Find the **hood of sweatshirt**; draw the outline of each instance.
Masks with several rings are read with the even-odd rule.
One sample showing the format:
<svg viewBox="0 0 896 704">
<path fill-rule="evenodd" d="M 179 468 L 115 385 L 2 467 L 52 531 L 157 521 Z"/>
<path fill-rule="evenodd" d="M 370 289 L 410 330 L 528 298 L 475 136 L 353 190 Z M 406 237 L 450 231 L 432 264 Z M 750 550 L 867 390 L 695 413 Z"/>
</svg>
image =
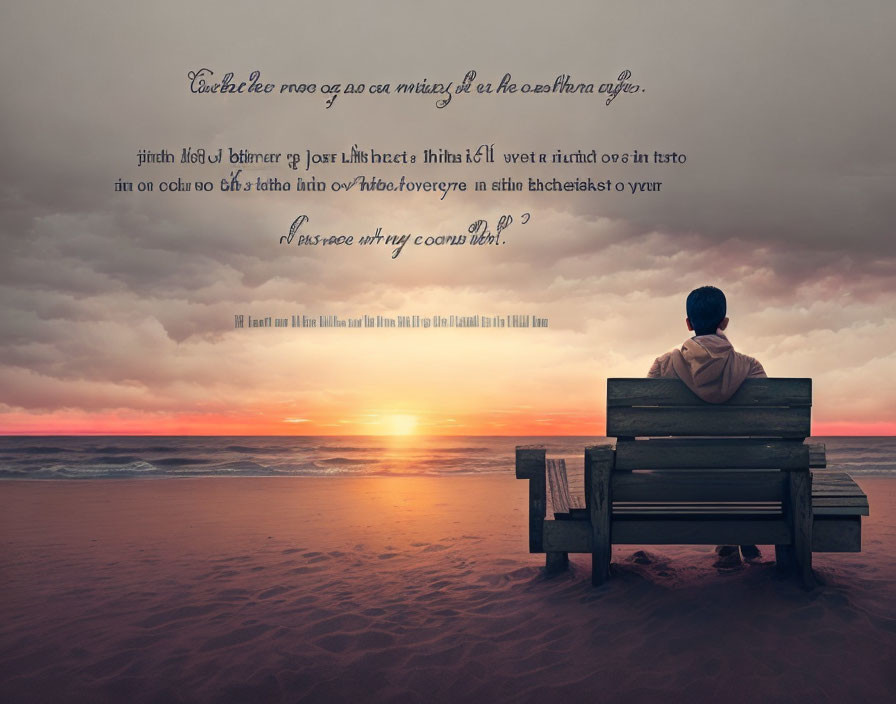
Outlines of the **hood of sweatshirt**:
<svg viewBox="0 0 896 704">
<path fill-rule="evenodd" d="M 750 373 L 752 360 L 748 356 L 736 353 L 726 336 L 717 330 L 717 334 L 696 336 L 687 340 L 679 350 L 674 350 L 671 361 L 676 374 L 699 398 L 711 403 L 722 403 L 728 400 L 737 390 Z"/>
</svg>

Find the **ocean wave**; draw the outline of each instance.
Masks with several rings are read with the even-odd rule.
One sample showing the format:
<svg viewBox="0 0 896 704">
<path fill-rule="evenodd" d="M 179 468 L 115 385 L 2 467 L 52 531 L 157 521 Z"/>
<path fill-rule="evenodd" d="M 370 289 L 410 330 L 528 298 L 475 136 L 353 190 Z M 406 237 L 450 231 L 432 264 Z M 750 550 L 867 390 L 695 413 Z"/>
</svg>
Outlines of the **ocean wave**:
<svg viewBox="0 0 896 704">
<path fill-rule="evenodd" d="M 293 476 L 300 477 L 355 476 L 444 476 L 513 473 L 516 445 L 545 445 L 549 456 L 566 458 L 571 480 L 582 475 L 584 447 L 607 440 L 599 437 L 415 437 L 411 438 L 343 437 L 209 437 L 135 436 L 116 437 L 76 436 L 70 437 L 48 436 L 40 440 L 26 436 L 1 436 L 0 441 L 0 479 L 93 479 L 225 476 Z M 828 470 L 844 471 L 863 476 L 896 476 L 896 438 L 812 438 L 826 445 Z"/>
<path fill-rule="evenodd" d="M 377 452 L 382 450 L 382 447 L 345 446 L 339 445 L 323 445 L 319 446 L 314 446 L 307 448 L 319 452 Z"/>
<path fill-rule="evenodd" d="M 150 463 L 156 466 L 161 467 L 191 466 L 204 465 L 208 464 L 208 460 L 195 458 L 172 457 L 172 458 L 153 459 Z"/>
<path fill-rule="evenodd" d="M 69 450 L 65 448 L 50 446 L 27 446 L 20 448 L 15 448 L 16 452 L 26 454 L 50 454 L 68 452 Z"/>
</svg>

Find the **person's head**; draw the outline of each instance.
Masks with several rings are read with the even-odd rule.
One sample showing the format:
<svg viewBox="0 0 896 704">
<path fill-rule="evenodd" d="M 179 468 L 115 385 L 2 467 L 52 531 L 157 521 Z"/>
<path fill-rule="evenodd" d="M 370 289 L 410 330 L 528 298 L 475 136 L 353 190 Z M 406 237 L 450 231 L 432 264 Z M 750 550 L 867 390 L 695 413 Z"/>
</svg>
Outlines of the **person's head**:
<svg viewBox="0 0 896 704">
<path fill-rule="evenodd" d="M 688 329 L 694 331 L 696 335 L 708 335 L 715 334 L 718 328 L 723 330 L 727 327 L 728 321 L 726 314 L 727 305 L 724 293 L 716 287 L 710 286 L 703 286 L 692 291 L 687 297 L 686 306 L 687 315 L 686 322 Z"/>
</svg>

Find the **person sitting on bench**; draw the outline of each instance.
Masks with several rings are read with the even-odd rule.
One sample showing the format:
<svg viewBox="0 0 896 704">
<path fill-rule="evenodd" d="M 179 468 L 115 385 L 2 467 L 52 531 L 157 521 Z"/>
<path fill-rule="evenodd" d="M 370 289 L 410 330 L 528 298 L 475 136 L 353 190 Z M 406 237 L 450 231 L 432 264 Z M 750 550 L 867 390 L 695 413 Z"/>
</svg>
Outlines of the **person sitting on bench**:
<svg viewBox="0 0 896 704">
<path fill-rule="evenodd" d="M 755 358 L 736 351 L 724 333 L 729 323 L 726 298 L 721 290 L 712 286 L 704 286 L 691 291 L 686 300 L 686 321 L 687 329 L 694 332 L 694 336 L 685 341 L 680 349 L 675 349 L 656 358 L 647 375 L 652 378 L 679 378 L 701 399 L 710 403 L 723 403 L 732 397 L 744 380 L 750 378 L 768 378 L 762 366 Z M 716 549 L 720 557 L 719 566 L 737 565 L 741 561 L 737 546 L 720 546 Z M 756 559 L 761 555 L 755 545 L 739 546 L 745 559 Z"/>
</svg>

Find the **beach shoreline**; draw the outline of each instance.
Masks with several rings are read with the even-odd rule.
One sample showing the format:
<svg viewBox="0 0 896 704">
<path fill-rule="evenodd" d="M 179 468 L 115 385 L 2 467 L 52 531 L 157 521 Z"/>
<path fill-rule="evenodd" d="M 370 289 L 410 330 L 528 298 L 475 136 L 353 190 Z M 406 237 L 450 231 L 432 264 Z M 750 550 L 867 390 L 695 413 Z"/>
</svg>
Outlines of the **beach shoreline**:
<svg viewBox="0 0 896 704">
<path fill-rule="evenodd" d="M 714 568 L 712 546 L 619 546 L 614 549 L 613 579 L 602 588 L 590 587 L 590 555 L 571 555 L 571 570 L 549 579 L 542 572 L 544 556 L 527 553 L 527 486 L 507 475 L 466 475 L 449 477 L 238 477 L 165 480 L 5 480 L 0 486 L 2 601 L 0 605 L 0 697 L 4 702 L 443 701 L 536 701 L 561 696 L 568 701 L 886 701 L 896 685 L 896 479 L 856 476 L 871 501 L 871 515 L 863 520 L 862 553 L 814 555 L 815 569 L 826 585 L 809 593 L 775 573 L 771 549 L 757 563 L 726 571 Z"/>
</svg>

